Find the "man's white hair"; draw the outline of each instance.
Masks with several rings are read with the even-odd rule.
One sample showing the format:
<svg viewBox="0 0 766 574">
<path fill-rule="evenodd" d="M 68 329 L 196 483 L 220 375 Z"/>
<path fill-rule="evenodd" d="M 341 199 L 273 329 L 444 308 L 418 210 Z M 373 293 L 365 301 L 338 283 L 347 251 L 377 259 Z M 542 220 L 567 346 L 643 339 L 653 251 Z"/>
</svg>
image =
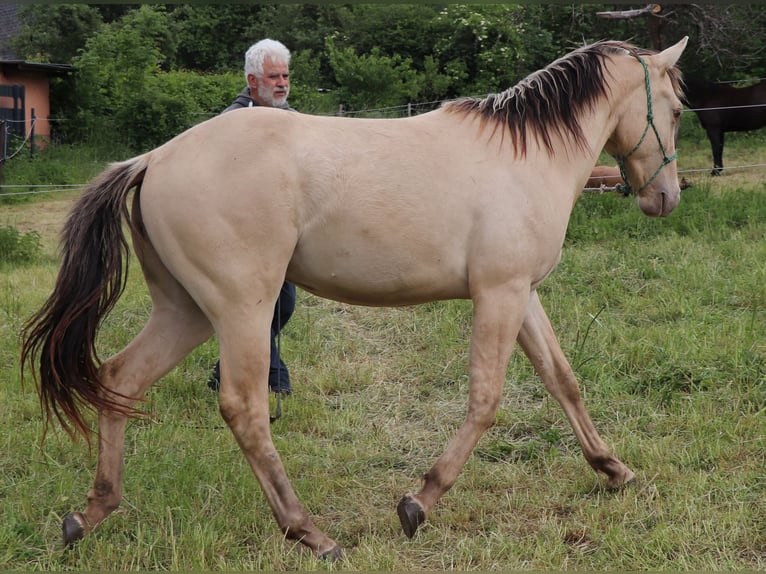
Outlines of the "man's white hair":
<svg viewBox="0 0 766 574">
<path fill-rule="evenodd" d="M 249 74 L 252 74 L 259 78 L 262 76 L 264 60 L 268 57 L 275 63 L 290 65 L 291 54 L 285 45 L 278 41 L 267 38 L 259 41 L 251 46 L 247 51 L 245 57 L 245 64 L 244 71 L 246 80 Z"/>
</svg>

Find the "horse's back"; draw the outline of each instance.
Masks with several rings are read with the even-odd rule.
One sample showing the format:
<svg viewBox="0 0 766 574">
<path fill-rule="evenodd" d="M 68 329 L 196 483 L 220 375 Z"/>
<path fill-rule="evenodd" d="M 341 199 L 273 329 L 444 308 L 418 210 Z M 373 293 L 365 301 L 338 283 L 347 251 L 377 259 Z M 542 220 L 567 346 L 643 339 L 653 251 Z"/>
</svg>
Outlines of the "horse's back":
<svg viewBox="0 0 766 574">
<path fill-rule="evenodd" d="M 750 131 L 766 126 L 766 81 L 746 87 L 738 87 L 727 84 L 711 82 L 695 78 L 687 78 L 686 102 L 696 113 L 702 125 L 707 129 L 719 129 L 724 132 L 735 131 Z"/>
<path fill-rule="evenodd" d="M 368 120 L 312 116 L 262 107 L 233 111 L 195 127 L 156 150 L 146 175 L 141 201 L 148 232 L 183 281 L 201 285 L 209 277 L 226 276 L 231 280 L 220 296 L 232 296 L 239 286 L 264 282 L 263 269 L 273 270 L 273 283 L 283 276 L 318 294 L 354 303 L 390 305 L 469 296 L 469 266 L 482 261 L 481 250 L 493 249 L 492 260 L 516 260 L 519 275 L 542 276 L 555 264 L 569 214 L 551 214 L 549 199 L 525 193 L 546 170 L 519 169 L 500 140 L 489 142 L 471 120 L 456 118 L 440 110 L 419 117 L 397 120 Z M 532 226 L 529 221 L 555 221 L 557 229 Z"/>
</svg>

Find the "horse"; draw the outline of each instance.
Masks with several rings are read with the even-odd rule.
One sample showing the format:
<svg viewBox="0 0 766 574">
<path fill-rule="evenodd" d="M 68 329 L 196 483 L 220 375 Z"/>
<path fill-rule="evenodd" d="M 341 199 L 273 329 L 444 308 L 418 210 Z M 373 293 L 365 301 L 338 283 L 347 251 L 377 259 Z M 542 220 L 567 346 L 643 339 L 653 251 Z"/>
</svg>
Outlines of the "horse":
<svg viewBox="0 0 766 574">
<path fill-rule="evenodd" d="M 736 87 L 728 84 L 711 82 L 703 79 L 689 76 L 684 79 L 685 85 L 683 103 L 696 114 L 711 144 L 714 166 L 711 174 L 715 176 L 720 175 L 723 169 L 724 132 L 750 131 L 766 126 L 766 79 L 747 87 Z"/>
<path fill-rule="evenodd" d="M 81 434 L 90 443 L 89 413 L 97 413 L 98 464 L 85 510 L 67 513 L 62 524 L 65 546 L 72 546 L 104 521 L 121 503 L 125 427 L 149 387 L 216 332 L 221 358 L 220 412 L 255 474 L 282 533 L 332 561 L 342 555 L 342 547 L 315 525 L 293 489 L 271 437 L 268 400 L 269 326 L 279 289 L 285 279 L 318 296 L 356 305 L 397 306 L 449 299 L 471 299 L 473 309 L 467 413 L 457 432 L 423 478 L 419 492 L 404 494 L 396 509 L 404 534 L 411 539 L 439 499 L 453 484 L 483 433 L 493 424 L 512 351 L 517 340 L 551 394 L 561 404 L 591 468 L 606 475 L 607 488 L 620 488 L 634 479 L 634 472 L 615 456 L 597 432 L 581 398 L 577 380 L 560 347 L 536 289 L 559 263 L 570 212 L 603 148 L 623 164 L 640 209 L 649 216 L 668 216 L 680 201 L 674 142 L 681 116 L 681 73 L 676 64 L 687 43 L 687 37 L 660 53 L 618 41 L 602 41 L 573 50 L 501 93 L 449 101 L 430 112 L 409 118 L 367 119 L 309 115 L 259 107 L 230 112 L 201 123 L 147 153 L 110 165 L 87 185 L 67 216 L 62 232 L 61 265 L 50 298 L 23 326 L 21 351 L 22 375 L 32 369 L 47 431 L 57 420 L 74 441 Z M 100 363 L 95 348 L 98 327 L 125 288 L 129 250 L 128 230 L 152 300 L 151 316 L 139 334 L 122 350 Z"/>
<path fill-rule="evenodd" d="M 584 187 L 587 189 L 594 189 L 610 187 L 611 188 L 616 188 L 619 186 L 624 186 L 625 183 L 620 173 L 620 169 L 616 166 L 596 165 L 592 170 L 588 178 Z"/>
</svg>

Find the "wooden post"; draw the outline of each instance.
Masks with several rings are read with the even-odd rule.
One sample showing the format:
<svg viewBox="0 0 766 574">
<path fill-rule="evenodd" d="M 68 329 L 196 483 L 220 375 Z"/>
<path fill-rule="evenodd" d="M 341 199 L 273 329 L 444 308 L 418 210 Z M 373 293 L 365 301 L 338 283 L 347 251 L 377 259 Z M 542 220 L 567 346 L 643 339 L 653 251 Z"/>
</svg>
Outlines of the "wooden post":
<svg viewBox="0 0 766 574">
<path fill-rule="evenodd" d="M 6 122 L 4 119 L 0 119 L 0 188 L 3 184 L 3 169 L 6 157 Z"/>
<path fill-rule="evenodd" d="M 35 110 L 33 107 L 31 110 L 31 115 L 30 138 L 30 155 L 33 159 L 35 152 L 35 131 L 36 117 Z"/>
</svg>

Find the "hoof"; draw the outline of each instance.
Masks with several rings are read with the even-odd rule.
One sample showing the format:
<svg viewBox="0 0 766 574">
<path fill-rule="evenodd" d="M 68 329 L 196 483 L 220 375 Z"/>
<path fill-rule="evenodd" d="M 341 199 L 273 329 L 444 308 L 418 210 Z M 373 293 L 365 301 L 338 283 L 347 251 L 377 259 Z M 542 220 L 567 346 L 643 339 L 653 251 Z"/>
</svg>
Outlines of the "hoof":
<svg viewBox="0 0 766 574">
<path fill-rule="evenodd" d="M 339 546 L 335 546 L 329 550 L 324 552 L 320 554 L 320 558 L 329 562 L 333 563 L 342 559 L 343 555 L 343 549 Z"/>
<path fill-rule="evenodd" d="M 403 531 L 408 538 L 412 538 L 415 534 L 418 528 L 425 520 L 425 513 L 421 505 L 413 498 L 409 495 L 405 495 L 400 501 L 397 507 L 397 511 Z"/>
<path fill-rule="evenodd" d="M 620 490 L 627 487 L 634 486 L 637 480 L 635 475 L 632 471 L 628 471 L 627 475 L 610 479 L 607 483 L 607 490 L 614 491 Z"/>
<path fill-rule="evenodd" d="M 70 513 L 65 516 L 62 524 L 63 530 L 63 538 L 65 547 L 70 547 L 84 537 L 85 533 L 85 528 L 80 513 Z"/>
</svg>

